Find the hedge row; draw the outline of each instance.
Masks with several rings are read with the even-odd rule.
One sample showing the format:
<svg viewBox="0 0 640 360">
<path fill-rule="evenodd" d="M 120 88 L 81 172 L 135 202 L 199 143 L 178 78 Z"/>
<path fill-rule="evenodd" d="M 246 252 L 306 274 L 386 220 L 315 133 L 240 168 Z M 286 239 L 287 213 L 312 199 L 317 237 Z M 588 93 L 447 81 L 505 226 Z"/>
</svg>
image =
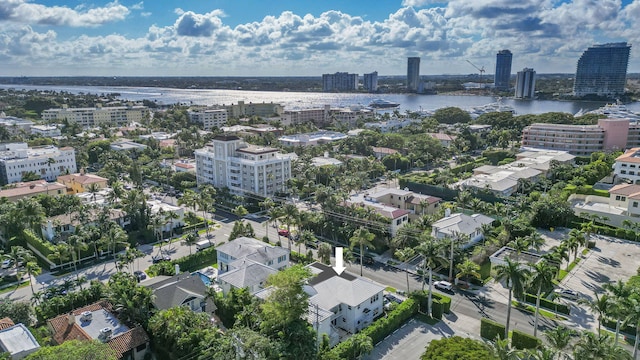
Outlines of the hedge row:
<svg viewBox="0 0 640 360">
<path fill-rule="evenodd" d="M 419 307 L 417 302 L 412 299 L 408 299 L 397 306 L 395 310 L 391 311 L 388 315 L 377 320 L 367 328 L 363 329 L 361 333 L 371 338 L 374 345 L 382 340 L 388 335 L 400 327 L 406 321 L 417 313 Z M 349 359 L 348 354 L 354 354 L 354 344 L 351 338 L 331 348 L 328 358 L 345 359 Z"/>
<path fill-rule="evenodd" d="M 443 309 L 443 304 L 438 300 L 433 299 L 432 304 L 432 318 L 440 320 L 442 319 Z"/>
<path fill-rule="evenodd" d="M 517 330 L 512 330 L 512 336 L 511 345 L 517 349 L 533 349 L 537 348 L 540 344 L 540 340 L 532 336 Z"/>
<path fill-rule="evenodd" d="M 620 330 L 621 333 L 632 334 L 630 335 L 635 335 L 635 329 L 634 327 L 629 325 L 625 325 L 621 323 Z M 603 321 L 602 325 L 606 327 L 615 331 L 616 327 L 616 320 L 605 318 Z"/>
<path fill-rule="evenodd" d="M 39 237 L 30 229 L 23 229 L 23 236 L 27 244 L 31 245 L 31 246 L 37 250 L 46 257 L 55 251 L 55 247 L 52 243 L 43 240 Z"/>
<path fill-rule="evenodd" d="M 483 157 L 481 157 L 475 160 L 476 161 L 466 163 L 455 167 L 451 168 L 451 173 L 455 175 L 473 170 L 475 168 L 486 163 L 487 159 Z"/>
<path fill-rule="evenodd" d="M 593 189 L 593 186 L 589 185 L 577 186 L 569 184 L 563 190 L 569 193 L 574 194 L 592 195 L 609 198 L 609 193 L 605 190 Z"/>
<path fill-rule="evenodd" d="M 481 325 L 480 334 L 482 338 L 493 341 L 497 337 L 504 338 L 505 327 L 506 326 L 493 321 L 486 318 L 481 318 Z"/>
<path fill-rule="evenodd" d="M 437 299 L 437 300 L 441 305 L 442 303 L 443 311 L 444 313 L 449 314 L 452 300 L 450 297 L 436 293 L 432 294 L 433 299 Z"/>
<path fill-rule="evenodd" d="M 432 293 L 432 303 L 438 301 L 442 306 L 442 312 L 448 314 L 450 313 L 451 301 L 452 301 L 450 297 L 436 293 Z M 415 291 L 411 293 L 411 297 L 414 298 L 418 302 L 420 310 L 424 312 L 427 311 L 428 291 Z"/>
<path fill-rule="evenodd" d="M 543 298 L 540 298 L 540 307 L 559 313 L 570 315 L 570 308 L 568 305 L 559 303 Z M 535 305 L 536 301 L 536 296 L 531 294 L 526 293 L 525 296 L 525 302 Z"/>
</svg>

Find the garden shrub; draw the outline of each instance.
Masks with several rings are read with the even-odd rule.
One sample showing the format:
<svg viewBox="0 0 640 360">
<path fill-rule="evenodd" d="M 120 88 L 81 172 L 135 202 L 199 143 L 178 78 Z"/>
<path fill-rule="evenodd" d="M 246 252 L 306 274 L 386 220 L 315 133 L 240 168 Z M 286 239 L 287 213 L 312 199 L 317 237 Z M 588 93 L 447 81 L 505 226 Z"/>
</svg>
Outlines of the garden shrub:
<svg viewBox="0 0 640 360">
<path fill-rule="evenodd" d="M 568 305 L 559 303 L 543 298 L 540 298 L 540 308 L 547 309 L 556 312 L 568 315 L 570 314 L 570 308 Z M 526 293 L 524 301 L 535 306 L 536 300 L 536 296 L 531 294 Z"/>
<path fill-rule="evenodd" d="M 500 324 L 486 318 L 481 318 L 481 325 L 480 334 L 482 338 L 493 341 L 498 337 L 503 338 L 505 330 L 505 325 Z"/>
<path fill-rule="evenodd" d="M 514 348 L 522 350 L 523 349 L 532 349 L 537 348 L 540 344 L 540 340 L 530 335 L 517 330 L 512 330 L 512 339 L 511 343 Z"/>
<path fill-rule="evenodd" d="M 433 299 L 432 304 L 432 318 L 440 320 L 442 319 L 443 310 L 443 306 L 441 302 L 438 300 Z"/>
<path fill-rule="evenodd" d="M 435 293 L 433 293 L 433 299 L 437 299 L 442 306 L 444 308 L 442 309 L 444 313 L 449 314 L 452 300 L 450 297 L 443 295 Z"/>
</svg>

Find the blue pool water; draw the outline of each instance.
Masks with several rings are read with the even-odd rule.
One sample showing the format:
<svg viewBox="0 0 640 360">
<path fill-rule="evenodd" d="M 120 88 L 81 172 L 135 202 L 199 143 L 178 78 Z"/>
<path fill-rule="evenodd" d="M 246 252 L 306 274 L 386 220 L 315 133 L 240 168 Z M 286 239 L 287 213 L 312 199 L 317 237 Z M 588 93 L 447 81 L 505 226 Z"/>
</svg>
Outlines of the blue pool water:
<svg viewBox="0 0 640 360">
<path fill-rule="evenodd" d="M 194 275 L 196 275 L 197 274 L 201 279 L 206 286 L 210 286 L 212 282 L 211 281 L 208 276 L 199 272 L 195 272 L 191 274 Z"/>
</svg>

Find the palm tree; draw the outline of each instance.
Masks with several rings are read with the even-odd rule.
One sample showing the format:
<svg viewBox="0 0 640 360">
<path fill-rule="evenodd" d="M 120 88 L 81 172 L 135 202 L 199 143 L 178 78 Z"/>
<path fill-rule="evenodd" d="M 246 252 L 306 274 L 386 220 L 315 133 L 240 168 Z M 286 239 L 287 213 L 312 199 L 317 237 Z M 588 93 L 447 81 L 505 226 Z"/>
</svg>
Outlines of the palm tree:
<svg viewBox="0 0 640 360">
<path fill-rule="evenodd" d="M 410 248 L 403 248 L 405 249 L 400 249 L 396 250 L 394 254 L 400 261 L 405 262 L 406 262 L 415 256 L 415 252 L 414 249 Z M 409 277 L 409 273 L 405 268 L 407 287 L 407 294 L 411 293 L 410 292 Z"/>
<path fill-rule="evenodd" d="M 148 228 L 152 230 L 156 236 L 156 240 L 160 243 L 160 246 L 162 246 L 163 240 L 163 228 L 165 224 L 163 217 L 159 214 L 156 214 L 151 217 L 148 227 Z"/>
<path fill-rule="evenodd" d="M 460 250 L 460 244 L 464 243 L 469 241 L 469 235 L 457 232 L 454 232 L 450 238 L 449 237 L 450 242 L 449 267 L 449 280 L 453 282 L 454 274 L 454 262 L 455 252 Z"/>
<path fill-rule="evenodd" d="M 533 232 L 525 238 L 529 244 L 529 248 L 534 250 L 539 253 L 541 248 L 546 242 L 544 238 L 536 231 Z"/>
<path fill-rule="evenodd" d="M 185 236 L 184 241 L 185 245 L 189 246 L 190 256 L 192 252 L 192 245 L 196 244 L 198 242 L 199 238 L 197 231 L 193 230 L 195 231 L 190 232 Z"/>
<path fill-rule="evenodd" d="M 25 269 L 29 277 L 31 290 L 32 290 L 32 297 L 35 296 L 35 291 L 33 285 L 33 281 L 34 283 L 35 276 L 39 275 L 42 271 L 42 270 L 36 261 L 28 261 L 25 265 Z"/>
<path fill-rule="evenodd" d="M 428 269 L 429 285 L 427 307 L 429 316 L 431 316 L 432 296 L 432 276 L 433 270 L 438 266 L 445 265 L 447 260 L 443 254 L 442 244 L 437 242 L 437 240 L 429 235 L 424 234 L 420 236 L 420 244 L 413 250 L 423 258 L 422 265 L 422 291 L 424 291 L 425 275 L 427 269 Z"/>
<path fill-rule="evenodd" d="M 363 274 L 363 266 L 364 250 L 365 246 L 374 249 L 373 242 L 375 235 L 371 233 L 365 228 L 361 227 L 355 231 L 353 235 L 350 239 L 350 247 L 352 250 L 355 246 L 359 246 L 360 250 L 360 276 L 364 275 Z"/>
<path fill-rule="evenodd" d="M 43 207 L 33 198 L 22 198 L 16 202 L 16 207 L 20 212 L 22 216 L 26 221 L 29 225 L 29 229 L 35 232 L 33 233 L 40 234 L 40 224 L 44 221 L 45 217 L 45 212 Z"/>
<path fill-rule="evenodd" d="M 118 203 L 119 199 L 121 199 L 123 196 L 125 192 L 124 186 L 122 182 L 118 180 L 111 182 L 111 191 L 108 195 L 109 201 L 114 205 Z"/>
<path fill-rule="evenodd" d="M 458 273 L 455 278 L 461 279 L 465 279 L 468 281 L 469 277 L 474 277 L 472 278 L 480 279 L 481 276 L 479 272 L 480 266 L 471 260 L 466 258 L 462 263 L 457 264 Z"/>
<path fill-rule="evenodd" d="M 170 224 L 170 242 L 173 237 L 175 228 L 174 225 L 176 220 L 180 219 L 180 217 L 176 212 L 172 211 L 167 211 L 164 216 L 165 221 Z"/>
<path fill-rule="evenodd" d="M 496 358 L 500 360 L 519 360 L 518 351 L 511 347 L 510 343 L 508 338 L 501 339 L 497 337 L 493 341 L 489 343 L 488 347 L 491 352 L 494 356 Z"/>
<path fill-rule="evenodd" d="M 638 241 L 638 237 L 640 229 L 640 223 L 628 220 L 629 219 L 625 219 L 622 223 L 623 227 L 624 227 L 628 228 L 634 232 L 635 241 Z"/>
<path fill-rule="evenodd" d="M 328 265 L 330 264 L 330 260 L 332 249 L 330 244 L 326 243 L 322 242 L 324 243 L 321 243 L 318 249 L 318 256 L 321 262 Z"/>
<path fill-rule="evenodd" d="M 635 326 L 636 330 L 635 339 L 633 350 L 633 359 L 637 359 L 638 351 L 638 346 L 640 342 L 640 294 L 634 291 L 629 297 L 626 302 L 625 307 L 627 312 L 627 316 L 624 320 L 623 324 L 629 324 Z"/>
<path fill-rule="evenodd" d="M 104 234 L 105 238 L 105 241 L 113 251 L 113 256 L 114 264 L 116 264 L 116 255 L 118 246 L 128 245 L 128 236 L 126 232 L 119 226 L 115 225 L 116 226 L 111 226 L 106 234 Z"/>
<path fill-rule="evenodd" d="M 611 306 L 608 313 L 616 318 L 616 328 L 615 333 L 614 344 L 618 345 L 621 322 L 621 319 L 624 318 L 626 309 L 625 308 L 625 303 L 627 299 L 631 294 L 631 290 L 625 283 L 620 280 L 616 283 L 605 284 L 603 287 L 612 294 L 610 307 Z"/>
<path fill-rule="evenodd" d="M 297 208 L 294 204 L 285 204 L 282 211 L 283 213 L 283 220 L 287 226 L 288 236 L 288 244 L 289 252 L 291 249 L 291 225 L 295 225 L 298 223 L 299 213 Z"/>
<path fill-rule="evenodd" d="M 576 229 L 572 229 L 569 234 L 569 237 L 564 242 L 569 250 L 573 251 L 574 255 L 574 262 L 577 258 L 577 252 L 580 246 L 585 243 L 585 239 L 584 234 L 582 231 Z"/>
<path fill-rule="evenodd" d="M 528 249 L 530 245 L 525 237 L 517 237 L 509 243 L 509 245 L 516 253 L 516 260 L 520 259 L 520 254 Z"/>
<path fill-rule="evenodd" d="M 507 315 L 504 338 L 508 338 L 511 312 L 512 306 L 512 299 L 514 291 L 518 295 L 523 294 L 525 285 L 530 274 L 530 271 L 517 262 L 512 261 L 508 258 L 505 258 L 506 263 L 502 264 L 496 265 L 495 270 L 496 273 L 495 280 L 499 282 L 505 281 L 509 291 Z"/>
<path fill-rule="evenodd" d="M 546 331 L 544 333 L 545 338 L 551 347 L 555 350 L 559 352 L 563 352 L 568 346 L 572 338 L 576 333 L 575 331 L 564 326 L 559 326 Z"/>
<path fill-rule="evenodd" d="M 95 203 L 96 199 L 97 194 L 100 190 L 100 188 L 98 184 L 96 183 L 91 183 L 87 188 L 87 193 L 88 191 L 91 195 L 93 203 L 94 201 Z"/>
<path fill-rule="evenodd" d="M 608 309 L 611 304 L 611 300 L 609 294 L 606 293 L 599 296 L 597 292 L 594 293 L 595 300 L 590 300 L 583 298 L 578 300 L 579 303 L 587 306 L 591 311 L 593 313 L 597 315 L 598 325 L 598 333 L 601 333 L 601 326 L 605 316 L 608 312 Z"/>
<path fill-rule="evenodd" d="M 557 272 L 557 268 L 546 261 L 542 260 L 532 266 L 532 272 L 529 285 L 536 289 L 536 308 L 534 322 L 534 332 L 533 336 L 537 337 L 539 315 L 540 303 L 540 298 L 541 298 L 543 289 L 551 285 L 554 278 Z"/>
<path fill-rule="evenodd" d="M 267 215 L 270 219 L 265 222 L 266 230 L 266 235 L 268 238 L 268 232 L 269 224 L 273 223 L 277 226 L 278 219 L 282 216 L 283 216 L 281 207 L 272 207 L 267 211 Z"/>
<path fill-rule="evenodd" d="M 618 346 L 612 345 L 612 344 L 609 334 L 596 334 L 586 331 L 581 334 L 579 341 L 575 344 L 574 353 L 574 359 L 601 360 L 618 360 L 633 359 L 628 352 Z"/>
<path fill-rule="evenodd" d="M 22 246 L 11 246 L 9 253 L 2 255 L 3 258 L 10 261 L 12 267 L 17 269 L 20 264 L 26 262 L 25 259 L 28 257 L 34 257 L 31 253 Z"/>
</svg>

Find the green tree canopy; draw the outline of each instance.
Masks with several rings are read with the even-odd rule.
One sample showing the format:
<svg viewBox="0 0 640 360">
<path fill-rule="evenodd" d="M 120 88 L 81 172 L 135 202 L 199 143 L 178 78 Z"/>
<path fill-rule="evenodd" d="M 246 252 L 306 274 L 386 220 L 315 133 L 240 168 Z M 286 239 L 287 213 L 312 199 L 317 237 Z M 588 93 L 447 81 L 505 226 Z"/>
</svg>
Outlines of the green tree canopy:
<svg viewBox="0 0 640 360">
<path fill-rule="evenodd" d="M 484 344 L 480 341 L 468 338 L 464 338 L 459 336 L 454 336 L 449 338 L 444 338 L 437 340 L 432 340 L 427 347 L 425 352 L 421 355 L 421 360 L 470 360 L 483 359 L 490 360 L 497 359 Z"/>
<path fill-rule="evenodd" d="M 71 359 L 96 360 L 117 360 L 118 358 L 114 350 L 107 344 L 96 340 L 92 341 L 87 341 L 71 340 L 57 346 L 45 346 L 30 354 L 24 359 L 29 360 L 48 360 Z"/>
</svg>

